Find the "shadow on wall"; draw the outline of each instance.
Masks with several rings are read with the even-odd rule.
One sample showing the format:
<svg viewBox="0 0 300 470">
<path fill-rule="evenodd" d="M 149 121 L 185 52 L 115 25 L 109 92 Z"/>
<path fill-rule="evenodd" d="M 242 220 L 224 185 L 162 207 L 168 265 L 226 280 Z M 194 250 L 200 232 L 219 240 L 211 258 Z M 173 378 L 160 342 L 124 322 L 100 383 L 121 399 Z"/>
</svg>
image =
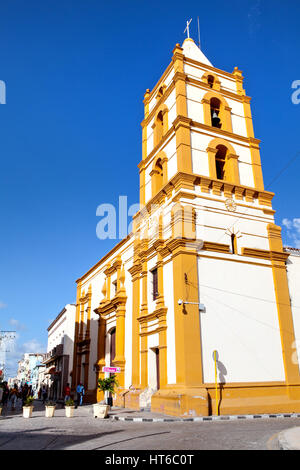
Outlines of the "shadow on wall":
<svg viewBox="0 0 300 470">
<path fill-rule="evenodd" d="M 220 414 L 221 403 L 222 403 L 224 385 L 226 384 L 226 380 L 225 376 L 228 374 L 227 370 L 224 364 L 220 360 L 218 351 L 216 351 L 216 360 L 217 370 L 218 392 L 218 414 Z M 209 396 L 209 415 L 213 414 L 212 413 L 212 399 L 210 395 Z M 214 356 L 214 352 L 212 355 L 213 364 L 215 359 Z"/>
</svg>

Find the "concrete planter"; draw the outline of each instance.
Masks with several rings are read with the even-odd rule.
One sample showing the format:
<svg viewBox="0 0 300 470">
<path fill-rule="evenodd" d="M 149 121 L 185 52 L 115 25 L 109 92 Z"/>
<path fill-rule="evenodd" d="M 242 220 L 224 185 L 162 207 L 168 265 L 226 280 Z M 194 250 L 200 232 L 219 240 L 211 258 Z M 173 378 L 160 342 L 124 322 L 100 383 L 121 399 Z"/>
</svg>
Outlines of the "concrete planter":
<svg viewBox="0 0 300 470">
<path fill-rule="evenodd" d="M 75 406 L 66 406 L 65 409 L 65 416 L 69 418 L 73 417 L 74 416 L 74 412 Z"/>
<path fill-rule="evenodd" d="M 46 406 L 45 409 L 45 417 L 50 418 L 54 417 L 55 407 L 56 406 Z"/>
<path fill-rule="evenodd" d="M 97 403 L 93 405 L 94 415 L 95 418 L 105 418 L 108 416 L 108 412 L 110 408 L 109 405 L 105 405 Z"/>
<path fill-rule="evenodd" d="M 24 406 L 23 409 L 23 417 L 26 418 L 31 418 L 32 416 L 33 406 Z"/>
</svg>

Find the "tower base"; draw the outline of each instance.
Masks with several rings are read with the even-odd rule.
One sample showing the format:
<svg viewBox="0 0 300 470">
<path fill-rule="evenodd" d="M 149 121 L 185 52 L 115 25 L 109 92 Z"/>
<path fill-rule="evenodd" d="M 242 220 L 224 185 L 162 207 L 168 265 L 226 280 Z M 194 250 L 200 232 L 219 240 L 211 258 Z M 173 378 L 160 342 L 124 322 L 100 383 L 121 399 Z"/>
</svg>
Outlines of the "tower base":
<svg viewBox="0 0 300 470">
<path fill-rule="evenodd" d="M 166 414 L 173 416 L 183 417 L 208 416 L 209 410 L 209 405 L 208 394 L 206 388 L 198 387 L 193 388 L 177 387 L 172 388 L 160 389 L 152 396 L 151 405 L 151 411 L 154 412 Z"/>
</svg>

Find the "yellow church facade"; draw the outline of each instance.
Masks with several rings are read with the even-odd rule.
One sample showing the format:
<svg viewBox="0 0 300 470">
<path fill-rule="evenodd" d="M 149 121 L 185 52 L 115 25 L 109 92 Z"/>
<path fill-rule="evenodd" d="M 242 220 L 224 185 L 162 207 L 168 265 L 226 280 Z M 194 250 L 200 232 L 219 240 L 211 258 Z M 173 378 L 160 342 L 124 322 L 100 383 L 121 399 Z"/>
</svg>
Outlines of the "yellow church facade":
<svg viewBox="0 0 300 470">
<path fill-rule="evenodd" d="M 300 271 L 299 254 L 283 249 L 280 227 L 274 224 L 273 194 L 264 189 L 259 142 L 254 135 L 249 97 L 244 90 L 242 73 L 237 67 L 231 74 L 214 67 L 190 37 L 182 45 L 176 44 L 170 64 L 153 89 L 146 91 L 144 98 L 145 115 L 142 124 L 142 159 L 138 166 L 140 175 L 140 210 L 133 216 L 133 231 L 77 281 L 77 300 L 72 387 L 84 382 L 88 398 L 95 401 L 103 398 L 96 388 L 97 379 L 108 374 L 102 371 L 104 366 L 119 367 L 118 387 L 113 404 L 135 409 L 145 408 L 175 416 L 203 416 L 214 414 L 300 412 L 300 378 L 296 338 L 300 338 L 296 307 L 290 304 L 291 289 L 296 289 Z M 217 369 L 217 388 L 215 381 L 215 356 Z M 292 265 L 290 273 L 287 262 Z"/>
</svg>

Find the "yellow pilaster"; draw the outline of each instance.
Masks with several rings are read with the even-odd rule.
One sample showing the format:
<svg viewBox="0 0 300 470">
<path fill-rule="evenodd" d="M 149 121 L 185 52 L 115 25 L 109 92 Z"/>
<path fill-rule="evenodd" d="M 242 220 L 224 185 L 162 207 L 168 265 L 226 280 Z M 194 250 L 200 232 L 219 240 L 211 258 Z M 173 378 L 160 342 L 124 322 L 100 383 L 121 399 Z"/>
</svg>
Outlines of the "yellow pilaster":
<svg viewBox="0 0 300 470">
<path fill-rule="evenodd" d="M 151 90 L 147 89 L 144 95 L 144 118 L 146 119 L 148 117 L 149 113 L 149 103 L 150 91 Z"/>
<path fill-rule="evenodd" d="M 80 304 L 80 319 L 79 336 L 79 340 L 82 340 L 83 338 L 83 333 L 84 321 L 83 323 L 84 317 L 84 311 L 85 305 L 83 301 L 81 301 Z M 84 292 L 83 290 L 81 299 L 85 297 L 85 290 Z"/>
<path fill-rule="evenodd" d="M 179 299 L 190 302 L 199 302 L 198 291 L 198 281 L 197 254 L 196 250 L 189 250 L 181 243 L 174 243 L 173 248 L 173 275 L 174 297 L 175 323 L 176 363 L 176 380 L 177 384 L 183 384 L 186 386 L 195 386 L 203 383 L 202 365 L 201 356 L 201 341 L 199 315 L 199 306 L 191 304 L 182 306 L 177 304 Z"/>
<path fill-rule="evenodd" d="M 251 142 L 250 145 L 250 149 L 252 162 L 252 166 L 255 186 L 258 190 L 263 191 L 264 189 L 264 185 L 262 171 L 260 153 L 258 145 Z"/>
<path fill-rule="evenodd" d="M 210 126 L 211 126 L 211 117 L 210 104 L 210 100 L 205 98 L 203 98 L 201 102 L 201 103 L 203 106 L 203 112 L 204 124 Z"/>
<path fill-rule="evenodd" d="M 124 387 L 124 383 L 125 361 L 125 305 L 121 305 L 117 307 L 116 316 L 116 355 L 113 361 L 114 366 L 121 368 L 121 373 L 118 374 L 118 381 L 120 387 Z"/>
<path fill-rule="evenodd" d="M 238 164 L 238 156 L 234 154 L 230 153 L 226 155 L 226 171 L 225 169 L 226 181 L 228 181 L 234 183 L 235 185 L 239 185 L 240 183 L 239 171 Z"/>
<path fill-rule="evenodd" d="M 138 320 L 140 305 L 140 277 L 141 267 L 139 263 L 136 263 L 130 270 L 132 277 L 132 384 L 134 388 L 140 388 L 140 347 L 139 324 Z"/>
<path fill-rule="evenodd" d="M 232 133 L 233 129 L 232 129 L 231 110 L 232 109 L 228 106 L 224 106 L 223 110 L 221 107 L 221 115 L 222 129 Z"/>
<path fill-rule="evenodd" d="M 182 52 L 183 50 L 177 43 L 173 51 L 173 58 L 174 76 L 176 99 L 176 113 L 178 117 L 180 117 L 175 126 L 176 139 L 177 161 L 177 167 L 178 171 L 191 172 L 192 170 L 191 144 L 190 137 L 190 125 L 188 122 L 188 118 L 185 122 L 182 118 L 187 118 L 187 108 L 186 83 L 186 76 L 184 72 L 184 56 Z"/>
<path fill-rule="evenodd" d="M 141 388 L 146 388 L 148 384 L 148 345 L 147 336 L 143 333 L 147 333 L 147 323 L 143 322 L 141 325 Z M 147 268 L 147 262 L 144 252 L 141 257 L 142 267 L 141 275 L 142 287 L 142 293 L 141 316 L 147 315 L 148 311 L 148 300 L 147 285 L 148 281 Z M 142 247 L 143 251 L 147 248 L 148 244 L 147 238 L 147 234 L 145 232 L 145 238 L 142 242 Z"/>
<path fill-rule="evenodd" d="M 299 368 L 298 362 L 295 361 L 295 337 L 288 282 L 285 261 L 288 256 L 283 250 L 281 234 L 281 227 L 272 224 L 267 225 L 272 264 L 273 276 L 276 299 L 280 330 L 283 359 L 287 384 L 300 383 Z"/>
<path fill-rule="evenodd" d="M 243 82 L 244 78 L 242 75 L 242 71 L 239 70 L 238 67 L 235 67 L 233 73 L 233 74 L 235 77 L 236 81 L 236 85 L 237 93 L 240 95 L 245 95 L 245 91 L 243 88 Z"/>
<path fill-rule="evenodd" d="M 208 155 L 209 173 L 210 178 L 215 179 L 217 178 L 216 169 L 216 159 L 215 157 L 218 150 L 215 148 L 208 147 L 206 150 Z"/>
<path fill-rule="evenodd" d="M 106 322 L 100 315 L 98 322 L 98 333 L 97 352 L 96 375 L 96 385 L 97 387 L 99 377 L 103 379 L 105 375 L 102 371 L 102 369 L 105 365 L 105 342 L 106 326 Z M 97 401 L 100 401 L 104 399 L 104 393 L 97 388 Z"/>
<path fill-rule="evenodd" d="M 87 316 L 87 324 L 85 336 L 87 340 L 88 339 L 90 338 L 90 331 L 91 313 L 91 309 L 92 291 L 92 286 L 90 283 L 88 290 L 88 299 Z"/>
<path fill-rule="evenodd" d="M 72 381 L 71 385 L 72 389 L 76 388 L 77 382 L 77 343 L 79 334 L 80 314 L 80 302 L 79 300 L 81 296 L 81 282 L 78 282 L 77 287 L 76 305 L 75 324 L 74 340 L 73 357 Z"/>
</svg>

